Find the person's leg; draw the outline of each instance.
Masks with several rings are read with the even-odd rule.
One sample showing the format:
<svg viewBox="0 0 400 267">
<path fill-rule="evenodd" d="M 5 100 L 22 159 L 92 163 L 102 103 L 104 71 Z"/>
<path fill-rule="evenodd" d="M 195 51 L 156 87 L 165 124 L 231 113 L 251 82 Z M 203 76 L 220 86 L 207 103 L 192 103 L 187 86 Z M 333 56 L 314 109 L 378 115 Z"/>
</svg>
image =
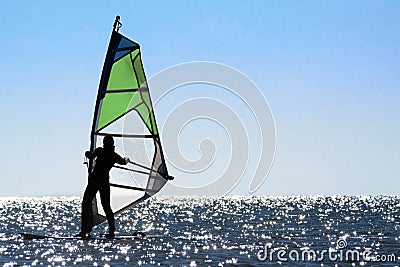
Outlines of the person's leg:
<svg viewBox="0 0 400 267">
<path fill-rule="evenodd" d="M 97 186 L 93 183 L 89 182 L 86 188 L 83 196 L 82 205 L 82 209 L 81 218 L 82 222 L 81 229 L 81 234 L 84 235 L 91 232 L 92 226 L 92 201 L 96 194 L 98 190 Z"/>
<path fill-rule="evenodd" d="M 114 236 L 115 228 L 115 224 L 114 215 L 110 205 L 110 188 L 109 184 L 105 184 L 101 186 L 100 190 L 100 194 L 101 202 L 103 209 L 106 214 L 106 216 L 109 226 L 109 236 L 112 237 Z"/>
</svg>

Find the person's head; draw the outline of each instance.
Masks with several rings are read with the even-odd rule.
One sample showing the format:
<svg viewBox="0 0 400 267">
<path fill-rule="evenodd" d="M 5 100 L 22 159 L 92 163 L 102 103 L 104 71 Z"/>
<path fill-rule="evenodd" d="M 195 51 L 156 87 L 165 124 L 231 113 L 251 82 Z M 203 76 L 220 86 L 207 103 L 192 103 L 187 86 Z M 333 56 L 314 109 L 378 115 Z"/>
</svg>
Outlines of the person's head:
<svg viewBox="0 0 400 267">
<path fill-rule="evenodd" d="M 106 149 L 114 149 L 114 140 L 112 136 L 110 135 L 105 135 L 103 139 L 103 147 Z"/>
</svg>

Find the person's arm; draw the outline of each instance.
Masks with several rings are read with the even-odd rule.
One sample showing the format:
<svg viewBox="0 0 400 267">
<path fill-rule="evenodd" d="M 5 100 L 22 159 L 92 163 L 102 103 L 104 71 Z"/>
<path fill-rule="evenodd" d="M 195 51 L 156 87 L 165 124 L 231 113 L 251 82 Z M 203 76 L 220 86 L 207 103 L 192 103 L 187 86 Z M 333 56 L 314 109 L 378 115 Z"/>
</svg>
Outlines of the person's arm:
<svg viewBox="0 0 400 267">
<path fill-rule="evenodd" d="M 85 153 L 85 156 L 90 159 L 92 159 L 96 157 L 97 157 L 98 154 L 101 148 L 99 148 L 95 149 L 91 154 L 90 151 L 86 151 Z"/>
<path fill-rule="evenodd" d="M 125 165 L 130 162 L 129 158 L 123 158 L 119 155 L 116 152 L 115 154 L 115 161 L 116 163 L 121 165 Z"/>
</svg>

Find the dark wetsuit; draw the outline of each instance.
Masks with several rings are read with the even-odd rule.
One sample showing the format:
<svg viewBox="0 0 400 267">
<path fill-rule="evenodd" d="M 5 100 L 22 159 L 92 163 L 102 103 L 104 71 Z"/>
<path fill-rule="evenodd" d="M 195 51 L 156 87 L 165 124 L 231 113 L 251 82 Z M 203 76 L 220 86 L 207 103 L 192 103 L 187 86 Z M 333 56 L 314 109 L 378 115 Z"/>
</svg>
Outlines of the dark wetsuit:
<svg viewBox="0 0 400 267">
<path fill-rule="evenodd" d="M 98 190 L 100 193 L 101 203 L 105 213 L 109 226 L 109 231 L 114 233 L 115 229 L 114 215 L 110 205 L 110 195 L 109 172 L 115 163 L 123 165 L 128 164 L 121 156 L 114 152 L 114 149 L 99 147 L 92 153 L 86 156 L 91 159 L 96 158 L 96 163 L 93 172 L 89 176 L 89 181 L 83 196 L 82 207 L 82 231 L 87 233 L 91 231 L 93 225 L 91 221 L 92 211 L 91 204 Z"/>
</svg>

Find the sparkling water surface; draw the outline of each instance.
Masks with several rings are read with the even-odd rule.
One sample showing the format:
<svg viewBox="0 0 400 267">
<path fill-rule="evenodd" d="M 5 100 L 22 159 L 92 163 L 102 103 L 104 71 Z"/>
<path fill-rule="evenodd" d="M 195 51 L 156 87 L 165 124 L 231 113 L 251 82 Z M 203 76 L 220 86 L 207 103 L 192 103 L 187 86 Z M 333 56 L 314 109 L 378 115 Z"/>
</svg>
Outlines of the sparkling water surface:
<svg viewBox="0 0 400 267">
<path fill-rule="evenodd" d="M 131 209 L 116 217 L 118 235 L 130 235 L 136 231 L 144 231 L 149 237 L 133 240 L 57 240 L 53 239 L 35 240 L 22 240 L 18 233 L 23 232 L 52 235 L 71 236 L 79 231 L 80 217 L 80 197 L 4 198 L 0 198 L 0 266 L 32 266 L 36 265 L 55 266 L 134 266 L 138 265 L 183 266 L 381 266 L 400 266 L 400 197 L 388 196 L 295 196 L 293 197 L 222 197 L 218 198 L 180 197 L 164 197 L 154 198 Z M 107 232 L 107 223 L 94 228 L 93 235 L 98 236 Z M 360 259 L 344 257 L 348 250 L 359 252 Z M 361 253 L 367 250 L 369 257 L 363 258 Z M 315 259 L 309 251 L 315 251 Z"/>
</svg>

